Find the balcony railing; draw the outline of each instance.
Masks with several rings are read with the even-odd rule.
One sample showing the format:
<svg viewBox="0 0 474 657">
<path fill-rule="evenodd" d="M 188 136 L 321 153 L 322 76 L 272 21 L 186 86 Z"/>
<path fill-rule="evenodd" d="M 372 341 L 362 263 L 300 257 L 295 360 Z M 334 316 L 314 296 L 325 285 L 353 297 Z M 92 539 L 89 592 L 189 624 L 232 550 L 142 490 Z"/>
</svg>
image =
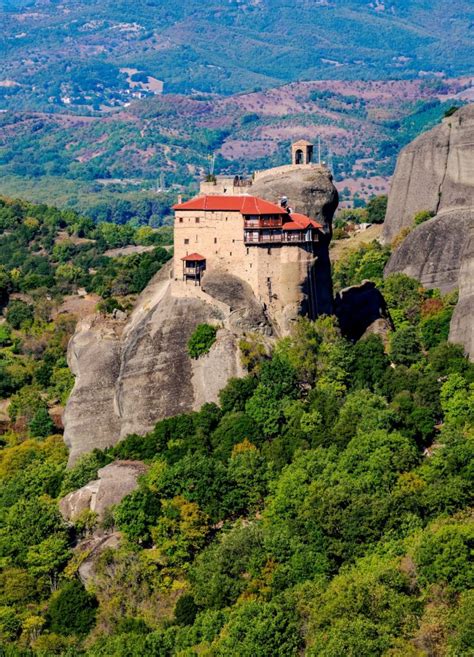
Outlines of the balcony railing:
<svg viewBox="0 0 474 657">
<path fill-rule="evenodd" d="M 261 233 L 257 235 L 253 234 L 244 233 L 244 244 L 256 244 L 279 243 L 305 243 L 318 241 L 318 237 L 317 234 L 310 235 L 304 231 L 293 232 L 265 235 Z"/>
<path fill-rule="evenodd" d="M 277 228 L 282 228 L 282 219 L 249 219 L 244 221 L 244 228 L 249 229 Z"/>
</svg>

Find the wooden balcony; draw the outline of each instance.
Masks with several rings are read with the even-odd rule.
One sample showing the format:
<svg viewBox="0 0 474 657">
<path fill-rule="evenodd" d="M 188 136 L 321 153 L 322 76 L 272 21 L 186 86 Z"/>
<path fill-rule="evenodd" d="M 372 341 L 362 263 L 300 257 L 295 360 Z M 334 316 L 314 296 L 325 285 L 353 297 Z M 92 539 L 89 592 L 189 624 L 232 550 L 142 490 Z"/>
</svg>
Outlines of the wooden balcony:
<svg viewBox="0 0 474 657">
<path fill-rule="evenodd" d="M 244 228 L 253 230 L 258 229 L 272 228 L 277 229 L 282 227 L 282 218 L 260 218 L 258 219 L 244 219 Z"/>
<path fill-rule="evenodd" d="M 259 232 L 256 235 L 252 230 L 252 234 L 246 231 L 244 233 L 244 243 L 248 245 L 257 244 L 268 244 L 277 243 L 281 244 L 296 243 L 309 243 L 318 241 L 317 233 L 310 234 L 306 231 L 291 231 L 266 234 Z"/>
</svg>

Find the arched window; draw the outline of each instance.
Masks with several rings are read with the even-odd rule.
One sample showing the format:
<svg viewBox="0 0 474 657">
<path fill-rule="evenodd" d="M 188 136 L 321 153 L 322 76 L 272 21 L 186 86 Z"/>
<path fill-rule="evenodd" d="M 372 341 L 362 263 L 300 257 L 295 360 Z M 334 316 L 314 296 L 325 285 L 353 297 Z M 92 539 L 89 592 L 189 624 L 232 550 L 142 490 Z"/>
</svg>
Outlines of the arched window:
<svg viewBox="0 0 474 657">
<path fill-rule="evenodd" d="M 303 164 L 304 160 L 304 155 L 302 150 L 300 149 L 299 149 L 295 151 L 295 164 Z"/>
</svg>

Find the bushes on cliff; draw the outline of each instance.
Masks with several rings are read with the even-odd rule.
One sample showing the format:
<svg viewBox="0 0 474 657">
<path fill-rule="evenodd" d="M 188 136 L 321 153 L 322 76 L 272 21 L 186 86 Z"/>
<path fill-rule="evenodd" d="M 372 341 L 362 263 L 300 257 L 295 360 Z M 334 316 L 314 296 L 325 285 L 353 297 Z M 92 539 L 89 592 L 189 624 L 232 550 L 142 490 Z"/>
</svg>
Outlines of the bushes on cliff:
<svg viewBox="0 0 474 657">
<path fill-rule="evenodd" d="M 216 339 L 217 327 L 207 324 L 199 324 L 190 337 L 187 344 L 188 352 L 191 358 L 196 359 L 209 352 Z"/>
</svg>

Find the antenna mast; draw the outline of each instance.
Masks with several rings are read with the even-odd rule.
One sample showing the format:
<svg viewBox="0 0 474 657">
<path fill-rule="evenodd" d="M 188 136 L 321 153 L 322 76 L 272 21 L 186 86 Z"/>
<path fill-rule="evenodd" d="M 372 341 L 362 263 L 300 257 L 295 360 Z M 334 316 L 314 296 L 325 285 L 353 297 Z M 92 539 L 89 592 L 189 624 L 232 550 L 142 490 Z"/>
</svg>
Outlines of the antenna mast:
<svg viewBox="0 0 474 657">
<path fill-rule="evenodd" d="M 215 154 L 213 154 L 209 156 L 210 164 L 210 175 L 212 176 L 214 175 L 215 163 L 216 158 Z"/>
<path fill-rule="evenodd" d="M 321 139 L 319 134 L 318 136 L 318 163 L 320 167 L 321 165 Z"/>
</svg>

